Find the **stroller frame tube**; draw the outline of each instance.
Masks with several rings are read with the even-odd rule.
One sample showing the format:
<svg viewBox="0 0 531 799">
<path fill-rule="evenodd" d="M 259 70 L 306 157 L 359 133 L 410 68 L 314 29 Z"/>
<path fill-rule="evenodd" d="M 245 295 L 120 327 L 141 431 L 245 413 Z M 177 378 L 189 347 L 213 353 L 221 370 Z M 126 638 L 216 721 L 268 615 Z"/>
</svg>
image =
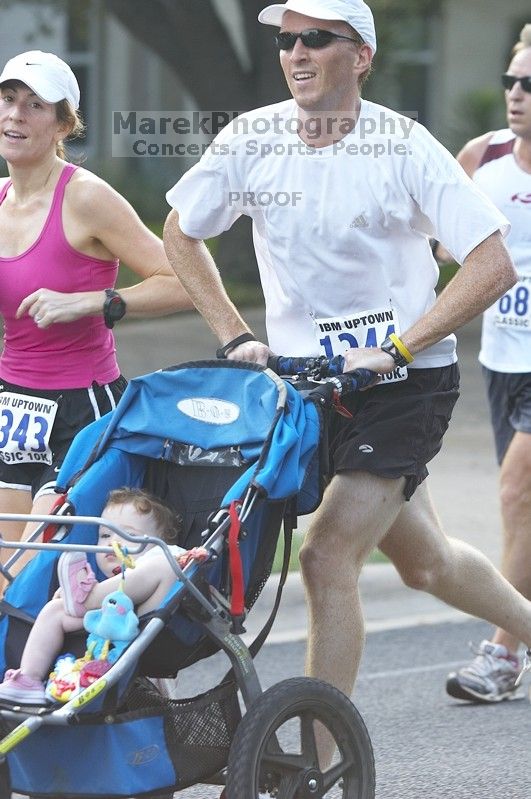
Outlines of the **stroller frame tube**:
<svg viewBox="0 0 531 799">
<path fill-rule="evenodd" d="M 161 548 L 170 564 L 178 579 L 183 582 L 198 601 L 205 602 L 204 598 L 180 567 L 171 553 L 166 543 L 159 538 L 152 536 L 132 536 L 117 525 L 100 517 L 84 516 L 73 516 L 60 516 L 61 521 L 59 526 L 65 525 L 85 524 L 100 525 L 104 523 L 105 527 L 113 531 L 125 540 L 138 545 L 136 549 L 131 549 L 128 554 L 140 554 L 149 544 L 153 544 Z M 31 539 L 20 542 L 5 541 L 0 532 L 0 548 L 22 550 L 51 551 L 79 551 L 93 553 L 114 553 L 113 548 L 86 544 L 63 544 L 58 542 L 38 543 L 32 539 L 41 534 L 40 525 L 34 532 Z M 28 522 L 37 521 L 45 525 L 57 523 L 57 516 L 51 515 L 11 514 L 0 514 L 0 523 L 4 521 L 21 521 Z M 4 567 L 4 573 L 11 563 L 16 561 L 12 557 Z"/>
</svg>

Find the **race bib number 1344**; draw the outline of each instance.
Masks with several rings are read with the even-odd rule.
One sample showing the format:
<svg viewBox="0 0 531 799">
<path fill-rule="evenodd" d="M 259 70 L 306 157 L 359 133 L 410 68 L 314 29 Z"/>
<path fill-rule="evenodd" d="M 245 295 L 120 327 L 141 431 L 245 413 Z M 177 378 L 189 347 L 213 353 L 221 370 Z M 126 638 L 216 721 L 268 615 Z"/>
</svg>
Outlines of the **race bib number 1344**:
<svg viewBox="0 0 531 799">
<path fill-rule="evenodd" d="M 392 332 L 400 336 L 400 329 L 393 309 L 388 307 L 383 309 L 376 309 L 360 312 L 346 316 L 314 319 L 316 333 L 320 349 L 326 357 L 331 358 L 338 355 L 343 355 L 347 349 L 362 347 L 379 347 Z M 398 367 L 392 372 L 382 376 L 382 381 L 378 385 L 399 381 L 407 379 L 407 367 Z"/>
</svg>

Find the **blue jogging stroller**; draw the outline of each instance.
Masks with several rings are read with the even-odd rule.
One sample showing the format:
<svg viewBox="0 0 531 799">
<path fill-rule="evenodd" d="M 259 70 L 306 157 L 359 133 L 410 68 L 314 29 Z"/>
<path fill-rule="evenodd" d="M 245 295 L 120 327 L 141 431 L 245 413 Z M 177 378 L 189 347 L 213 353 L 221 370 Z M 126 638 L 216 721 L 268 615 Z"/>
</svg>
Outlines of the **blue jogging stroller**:
<svg viewBox="0 0 531 799">
<path fill-rule="evenodd" d="M 275 359 L 275 366 L 305 377 L 294 384 L 257 365 L 230 361 L 192 362 L 133 379 L 115 410 L 77 434 L 59 474 L 60 503 L 49 516 L 37 517 L 41 524 L 30 542 L 5 546 L 17 549 L 6 565 L 6 572 L 27 548 L 39 551 L 10 584 L 0 605 L 0 672 L 17 667 L 32 621 L 57 588 L 57 560 L 63 550 L 84 550 L 96 571 L 95 552 L 112 550 L 97 545 L 99 519 L 110 489 L 140 485 L 160 497 L 184 517 L 181 547 L 203 546 L 209 554 L 205 562 L 192 561 L 181 570 L 164 542 L 150 536 L 133 536 L 116 527 L 132 555 L 151 543 L 161 547 L 175 572 L 175 583 L 159 609 L 141 618 L 140 632 L 110 670 L 68 702 L 44 707 L 4 706 L 0 708 L 0 799 L 19 793 L 35 798 L 74 799 L 89 797 L 172 797 L 174 792 L 198 783 L 223 784 L 226 799 L 337 797 L 368 799 L 374 797 L 374 765 L 371 743 L 363 721 L 349 699 L 327 683 L 304 677 L 284 680 L 263 692 L 252 660 L 271 628 L 287 569 L 290 536 L 298 514 L 312 512 L 320 502 L 326 459 L 326 415 L 340 384 L 307 382 L 324 371 L 315 359 Z M 183 699 L 163 697 L 149 677 L 168 677 L 221 649 L 228 657 L 231 669 L 221 683 L 202 695 Z M 243 622 L 270 574 L 282 522 L 286 536 L 284 564 L 277 598 L 269 620 L 249 648 L 242 642 Z M 332 766 L 321 770 L 316 751 L 315 722 L 320 722 L 334 738 L 338 750 Z M 64 651 L 84 653 L 85 636 L 69 635 Z M 30 518 L 3 513 L 1 522 Z"/>
</svg>

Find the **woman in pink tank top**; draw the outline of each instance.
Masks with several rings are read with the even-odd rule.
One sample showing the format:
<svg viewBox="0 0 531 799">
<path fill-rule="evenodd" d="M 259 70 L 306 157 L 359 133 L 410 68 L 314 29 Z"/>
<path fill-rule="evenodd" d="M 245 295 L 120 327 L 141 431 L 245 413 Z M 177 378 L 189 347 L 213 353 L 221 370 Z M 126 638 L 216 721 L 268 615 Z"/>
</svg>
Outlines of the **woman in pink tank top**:
<svg viewBox="0 0 531 799">
<path fill-rule="evenodd" d="M 54 501 L 56 476 L 73 436 L 89 422 L 112 409 L 126 385 L 117 365 L 112 325 L 126 312 L 135 317 L 158 316 L 193 306 L 167 261 L 161 241 L 144 226 L 129 203 L 95 174 L 65 162 L 63 141 L 80 133 L 83 127 L 78 114 L 79 90 L 75 76 L 67 64 L 52 54 L 32 50 L 8 61 L 0 76 L 0 155 L 8 162 L 9 179 L 0 179 L 0 310 L 4 323 L 4 345 L 0 360 L 0 512 L 47 514 Z M 114 288 L 120 259 L 139 275 L 141 282 L 117 294 Z M 29 533 L 20 523 L 1 531 L 16 540 Z"/>
</svg>

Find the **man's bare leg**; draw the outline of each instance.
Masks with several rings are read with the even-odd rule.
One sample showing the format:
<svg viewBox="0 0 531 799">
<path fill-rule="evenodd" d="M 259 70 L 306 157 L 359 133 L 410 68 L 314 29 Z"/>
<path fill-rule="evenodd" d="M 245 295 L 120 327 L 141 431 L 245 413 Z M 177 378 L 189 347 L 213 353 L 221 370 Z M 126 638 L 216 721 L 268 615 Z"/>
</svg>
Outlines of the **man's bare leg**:
<svg viewBox="0 0 531 799">
<path fill-rule="evenodd" d="M 403 491 L 403 479 L 395 480 L 386 479 L 363 472 L 348 472 L 334 477 L 315 516 L 300 552 L 300 558 L 309 611 L 309 634 L 306 667 L 307 674 L 326 680 L 350 696 L 363 649 L 364 635 L 364 621 L 359 599 L 358 580 L 363 563 L 395 520 L 404 502 Z"/>
<path fill-rule="evenodd" d="M 500 474 L 500 495 L 504 545 L 503 549 L 501 571 L 516 589 L 530 600 L 531 596 L 531 433 L 516 432 L 502 462 Z M 511 652 L 517 652 L 520 641 L 513 635 L 498 627 L 492 638 L 493 643 L 502 644 Z"/>
<path fill-rule="evenodd" d="M 405 583 L 409 586 L 429 592 L 446 603 L 474 616 L 490 622 L 508 631 L 527 646 L 531 646 L 531 603 L 516 590 L 495 568 L 488 558 L 474 548 L 455 538 L 446 538 L 432 504 L 426 480 L 416 491 L 409 503 L 405 503 L 399 515 L 380 545 L 380 549 L 392 560 Z"/>
<path fill-rule="evenodd" d="M 404 479 L 389 480 L 362 472 L 347 472 L 334 477 L 315 516 L 300 553 L 302 573 L 305 584 L 309 616 L 309 630 L 306 669 L 308 675 L 322 679 L 341 689 L 347 696 L 351 694 L 364 645 L 364 623 L 358 589 L 358 579 L 363 563 L 393 522 L 404 502 L 403 491 Z M 320 727 L 316 731 L 321 766 L 326 766 L 332 758 L 334 746 L 331 738 Z"/>
</svg>

